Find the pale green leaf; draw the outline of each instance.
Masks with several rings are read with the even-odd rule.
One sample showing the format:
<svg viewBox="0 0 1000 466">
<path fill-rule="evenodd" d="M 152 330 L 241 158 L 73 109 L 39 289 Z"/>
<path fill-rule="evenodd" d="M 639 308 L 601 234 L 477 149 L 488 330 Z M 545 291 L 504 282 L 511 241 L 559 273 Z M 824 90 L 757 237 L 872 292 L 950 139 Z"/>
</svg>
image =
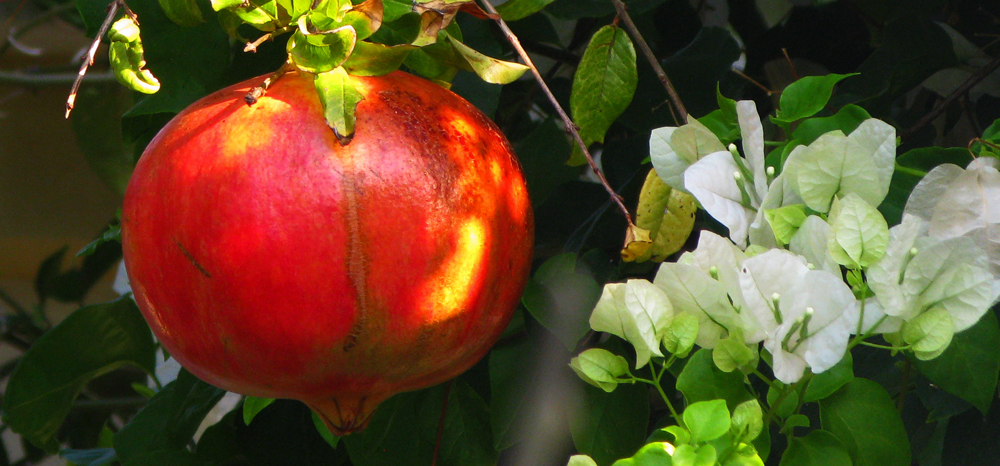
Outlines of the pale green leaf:
<svg viewBox="0 0 1000 466">
<path fill-rule="evenodd" d="M 590 457 L 586 455 L 574 455 L 570 457 L 570 458 L 566 466 L 598 466 L 596 462 Z"/>
<path fill-rule="evenodd" d="M 449 34 L 448 38 L 457 53 L 480 78 L 489 83 L 498 84 L 507 84 L 516 80 L 529 69 L 527 66 L 517 63 L 509 62 L 490 57 L 476 51 L 455 38 Z"/>
<path fill-rule="evenodd" d="M 670 353 L 682 358 L 686 357 L 694 346 L 696 340 L 699 334 L 699 322 L 698 317 L 690 313 L 684 312 L 680 312 L 675 315 L 671 324 L 667 329 L 663 336 L 662 343 L 663 347 Z"/>
<path fill-rule="evenodd" d="M 735 442 L 749 443 L 758 437 L 763 429 L 763 412 L 759 402 L 755 399 L 751 399 L 739 404 L 733 411 L 731 419 L 730 432 L 732 433 Z"/>
<path fill-rule="evenodd" d="M 248 396 L 244 399 L 242 413 L 244 424 L 249 426 L 256 415 L 276 400 L 272 398 L 261 398 Z"/>
<path fill-rule="evenodd" d="M 619 378 L 629 374 L 628 363 L 623 357 L 601 348 L 592 348 L 585 351 L 578 356 L 573 358 L 570 363 L 571 368 L 579 375 L 582 380 L 607 392 L 612 392 L 623 380 Z"/>
<path fill-rule="evenodd" d="M 864 148 L 860 144 L 838 131 L 825 134 L 808 146 L 799 146 L 794 149 L 786 161 L 783 174 L 788 177 L 793 187 L 808 207 L 818 212 L 828 212 L 835 196 L 841 197 L 849 193 L 855 193 L 871 205 L 876 206 L 880 203 L 888 191 L 888 183 L 883 183 L 876 164 L 871 155 L 863 153 Z"/>
<path fill-rule="evenodd" d="M 933 307 L 911 320 L 904 323 L 901 330 L 901 335 L 905 343 L 910 345 L 917 359 L 924 360 L 934 359 L 945 351 L 951 342 L 955 332 L 953 322 L 949 313 L 945 309 L 938 307 Z"/>
<path fill-rule="evenodd" d="M 830 215 L 830 233 L 828 237 L 828 249 L 834 259 L 840 264 L 848 267 L 865 269 L 879 260 L 885 253 L 889 237 L 889 230 L 885 219 L 877 209 L 854 193 L 849 193 L 840 200 L 835 200 Z"/>
<path fill-rule="evenodd" d="M 791 240 L 798 230 L 806 220 L 805 205 L 799 204 L 794 204 L 774 209 L 768 209 L 764 211 L 766 218 L 772 229 L 777 240 L 782 244 L 789 244 Z"/>
<path fill-rule="evenodd" d="M 731 420 L 730 413 L 725 400 L 720 399 L 693 403 L 687 406 L 682 415 L 685 425 L 691 434 L 691 443 L 697 443 L 711 441 L 723 435 L 729 431 Z"/>
</svg>

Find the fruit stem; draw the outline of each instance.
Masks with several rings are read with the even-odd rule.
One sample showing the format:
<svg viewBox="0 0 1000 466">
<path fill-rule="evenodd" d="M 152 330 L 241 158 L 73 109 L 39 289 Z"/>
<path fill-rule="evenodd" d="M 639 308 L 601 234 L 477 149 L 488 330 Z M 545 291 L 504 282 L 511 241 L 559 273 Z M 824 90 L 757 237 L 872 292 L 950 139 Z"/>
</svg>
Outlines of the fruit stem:
<svg viewBox="0 0 1000 466">
<path fill-rule="evenodd" d="M 244 96 L 245 103 L 249 106 L 253 105 L 265 94 L 266 90 L 286 73 L 291 70 L 293 65 L 289 62 L 286 62 L 283 66 L 276 71 L 270 76 L 265 79 L 260 86 L 254 87 Z"/>
<path fill-rule="evenodd" d="M 588 150 L 587 145 L 580 136 L 578 128 L 558 102 L 554 95 L 544 81 L 540 73 L 514 34 L 509 28 L 490 1 L 483 1 L 482 5 L 495 19 L 505 36 L 529 68 L 545 94 L 558 113 L 565 125 L 567 131 L 571 133 L 592 169 L 612 199 L 623 213 L 630 227 L 635 227 L 632 218 L 628 210 L 623 203 L 623 199 L 610 185 Z"/>
</svg>

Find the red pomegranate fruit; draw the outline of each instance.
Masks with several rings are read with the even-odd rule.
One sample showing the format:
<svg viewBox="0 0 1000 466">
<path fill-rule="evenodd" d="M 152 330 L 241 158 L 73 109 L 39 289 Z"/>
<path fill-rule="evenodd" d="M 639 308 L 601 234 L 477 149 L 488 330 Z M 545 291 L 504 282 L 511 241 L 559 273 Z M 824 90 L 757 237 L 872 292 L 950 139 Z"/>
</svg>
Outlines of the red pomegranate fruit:
<svg viewBox="0 0 1000 466">
<path fill-rule="evenodd" d="M 357 131 L 350 145 L 341 145 L 327 124 L 310 74 L 290 72 L 276 81 L 256 103 L 248 107 L 243 97 L 264 78 L 253 79 L 209 95 L 181 112 L 153 139 L 138 162 L 127 189 L 122 215 L 122 239 L 126 266 L 137 303 L 161 343 L 189 372 L 218 387 L 251 396 L 302 400 L 321 415 L 335 434 L 361 430 L 378 404 L 394 394 L 439 383 L 460 374 L 484 356 L 509 321 L 527 279 L 533 240 L 533 219 L 523 175 L 506 139 L 490 120 L 465 100 L 428 81 L 398 71 L 385 76 L 352 78 L 364 99 L 357 107 Z"/>
</svg>

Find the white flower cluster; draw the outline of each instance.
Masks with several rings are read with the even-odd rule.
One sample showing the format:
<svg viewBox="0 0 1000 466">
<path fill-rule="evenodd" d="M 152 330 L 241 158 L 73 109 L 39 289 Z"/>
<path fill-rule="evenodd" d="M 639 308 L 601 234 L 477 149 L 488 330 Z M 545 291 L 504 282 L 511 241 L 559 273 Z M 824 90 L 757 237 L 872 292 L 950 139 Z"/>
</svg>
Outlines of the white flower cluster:
<svg viewBox="0 0 1000 466">
<path fill-rule="evenodd" d="M 945 163 L 931 171 L 911 193 L 901 224 L 890 229 L 877 207 L 886 196 L 895 167 L 895 128 L 877 119 L 867 119 L 848 135 L 835 130 L 789 152 L 777 177 L 774 168 L 765 166 L 763 128 L 753 101 L 739 101 L 736 106 L 742 138 L 742 156 L 732 144 L 728 148 L 706 127 L 692 118 L 686 126 L 655 129 L 650 140 L 651 159 L 657 173 L 669 186 L 692 194 L 704 210 L 729 229 L 729 240 L 703 230 L 696 250 L 684 254 L 676 263 L 663 263 L 652 283 L 641 279 L 608 285 L 590 320 L 593 328 L 623 337 L 636 347 L 638 368 L 665 350 L 683 356 L 694 344 L 730 355 L 715 359 L 723 370 L 754 369 L 759 342 L 770 353 L 775 376 L 784 383 L 798 382 L 807 368 L 819 374 L 842 360 L 852 334 L 885 333 L 887 340 L 925 360 L 938 356 L 948 346 L 954 333 L 972 326 L 1000 296 L 1000 174 L 997 159 L 986 157 L 974 160 L 966 169 Z M 734 338 L 743 348 L 734 350 Z"/>
</svg>

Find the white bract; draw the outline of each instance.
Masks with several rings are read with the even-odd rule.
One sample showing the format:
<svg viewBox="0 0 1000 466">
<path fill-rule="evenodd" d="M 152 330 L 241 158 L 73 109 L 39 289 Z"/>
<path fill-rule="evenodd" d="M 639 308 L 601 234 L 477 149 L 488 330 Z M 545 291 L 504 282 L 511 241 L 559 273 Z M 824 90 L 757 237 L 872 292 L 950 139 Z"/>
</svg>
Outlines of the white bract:
<svg viewBox="0 0 1000 466">
<path fill-rule="evenodd" d="M 659 176 L 672 188 L 688 192 L 684 185 L 683 174 L 688 167 L 707 155 L 718 152 L 726 152 L 726 148 L 719 140 L 711 130 L 693 118 L 689 117 L 688 123 L 680 127 L 665 127 L 654 129 L 650 137 L 650 158 L 653 166 Z"/>
<path fill-rule="evenodd" d="M 702 231 L 697 249 L 681 256 L 677 263 L 662 263 L 653 283 L 667 291 L 676 312 L 685 312 L 696 316 L 699 321 L 699 333 L 696 342 L 700 347 L 713 348 L 719 340 L 726 337 L 735 329 L 741 329 L 746 343 L 756 343 L 763 339 L 764 334 L 748 314 L 739 310 L 745 306 L 739 283 L 738 269 L 748 257 L 730 241 L 708 231 Z"/>
<path fill-rule="evenodd" d="M 665 331 L 669 328 L 674 315 L 674 309 L 665 291 L 645 280 L 633 279 L 624 284 L 614 283 L 606 284 L 603 293 L 590 318 L 590 325 L 595 330 L 609 333 L 620 337 L 630 342 L 635 348 L 637 356 L 636 361 L 636 369 L 646 366 L 651 356 L 663 357 L 659 344 Z"/>
<path fill-rule="evenodd" d="M 1000 160 L 990 157 L 981 157 L 972 161 L 965 170 L 954 164 L 942 164 L 931 170 L 913 190 L 907 202 L 904 213 L 919 217 L 928 223 L 928 235 L 934 238 L 946 239 L 961 236 L 968 236 L 975 239 L 977 243 L 988 255 L 994 275 L 1000 275 L 1000 170 Z"/>
<path fill-rule="evenodd" d="M 757 221 L 757 213 L 768 190 L 768 181 L 764 164 L 764 146 L 762 126 L 753 101 L 738 101 L 736 107 L 742 138 L 745 158 L 738 155 L 734 150 L 717 152 L 707 155 L 691 165 L 684 173 L 684 185 L 699 202 L 702 208 L 730 230 L 730 238 L 742 248 L 746 247 L 751 223 Z"/>
<path fill-rule="evenodd" d="M 864 120 L 849 136 L 837 131 L 826 133 L 807 146 L 797 146 L 789 155 L 784 165 L 783 174 L 790 181 L 790 185 L 798 194 L 809 208 L 819 212 L 828 212 L 835 197 L 842 197 L 850 192 L 856 194 L 873 206 L 878 206 L 887 195 L 895 163 L 895 128 L 877 119 Z"/>
<path fill-rule="evenodd" d="M 932 307 L 940 307 L 948 311 L 953 321 L 955 331 L 961 331 L 975 324 L 1000 295 L 1000 281 L 991 273 L 988 257 L 971 237 L 939 239 L 928 236 L 927 221 L 905 213 L 902 223 L 891 229 L 885 257 L 868 270 L 868 284 L 875 293 L 885 314 L 898 317 L 905 321 L 912 320 Z"/>
<path fill-rule="evenodd" d="M 808 267 L 805 258 L 785 250 L 773 249 L 746 260 L 741 268 L 740 283 L 748 310 L 766 333 L 764 345 L 772 355 L 775 376 L 784 383 L 794 383 L 800 379 L 806 367 L 810 367 L 814 373 L 821 373 L 839 362 L 845 353 L 852 328 L 849 311 L 858 305 L 853 294 L 840 277 L 823 270 L 813 270 Z"/>
<path fill-rule="evenodd" d="M 828 235 L 828 251 L 837 263 L 855 269 L 866 268 L 880 259 L 885 252 L 889 235 L 887 223 L 879 211 L 853 192 L 847 194 L 841 199 L 834 199 L 829 218 L 830 229 Z"/>
</svg>

